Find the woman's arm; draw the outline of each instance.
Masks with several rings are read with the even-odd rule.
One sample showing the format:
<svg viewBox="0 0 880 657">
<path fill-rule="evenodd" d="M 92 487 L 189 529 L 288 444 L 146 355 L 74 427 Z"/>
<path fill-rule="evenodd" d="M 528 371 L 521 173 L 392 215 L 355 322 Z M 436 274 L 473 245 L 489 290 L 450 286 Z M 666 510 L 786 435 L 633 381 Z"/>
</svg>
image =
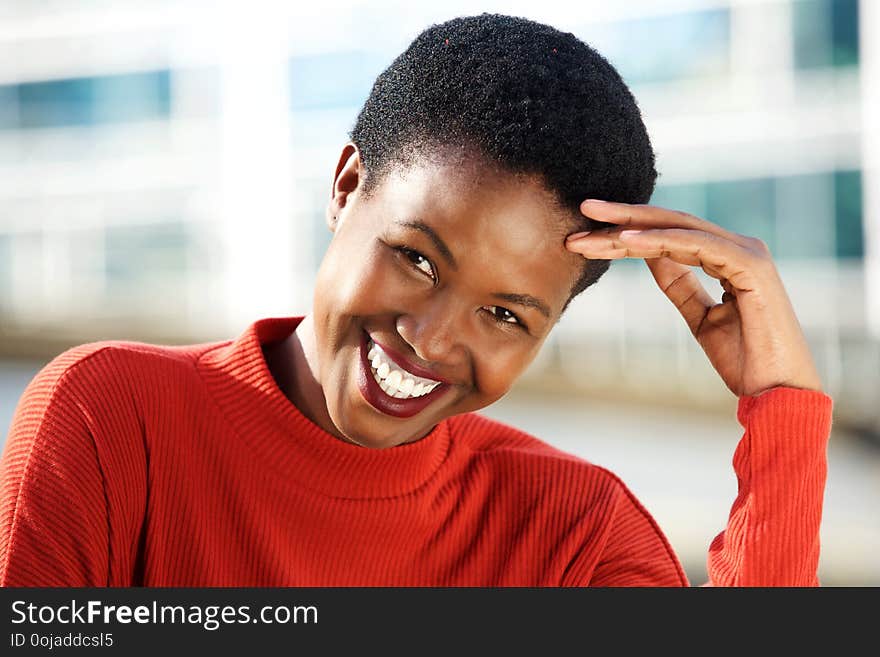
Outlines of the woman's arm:
<svg viewBox="0 0 880 657">
<path fill-rule="evenodd" d="M 68 350 L 46 365 L 27 386 L 16 409 L 0 462 L 0 586 L 135 586 L 142 566 L 140 547 L 143 536 L 147 501 L 149 450 L 140 394 L 144 379 L 137 352 L 114 347 L 111 343 L 95 343 Z M 157 385 L 148 380 L 150 390 Z"/>
<path fill-rule="evenodd" d="M 95 443 L 82 410 L 71 391 L 66 377 L 68 364 L 61 358 L 43 369 L 27 387 L 16 409 L 0 462 L 0 586 L 104 586 L 108 583 L 109 537 L 107 501 Z"/>
<path fill-rule="evenodd" d="M 745 431 L 732 459 L 739 488 L 726 528 L 711 542 L 707 566 L 710 586 L 819 586 L 817 574 L 820 543 L 820 526 L 827 469 L 826 450 L 832 419 L 832 398 L 820 392 L 780 387 L 757 396 L 741 397 L 738 406 L 738 418 Z"/>
<path fill-rule="evenodd" d="M 767 246 L 758 239 L 733 233 L 696 216 L 651 206 L 585 200 L 580 209 L 590 218 L 613 225 L 608 229 L 568 236 L 567 248 L 590 259 L 644 258 L 659 288 L 677 308 L 724 383 L 740 399 L 738 417 L 746 430 L 733 461 L 740 485 L 726 528 L 711 544 L 709 559 L 710 584 L 782 586 L 817 585 L 818 535 L 826 473 L 825 450 L 830 432 L 832 401 L 824 392 L 805 338 Z M 693 265 L 720 281 L 724 292 L 718 304 L 694 275 Z"/>
</svg>

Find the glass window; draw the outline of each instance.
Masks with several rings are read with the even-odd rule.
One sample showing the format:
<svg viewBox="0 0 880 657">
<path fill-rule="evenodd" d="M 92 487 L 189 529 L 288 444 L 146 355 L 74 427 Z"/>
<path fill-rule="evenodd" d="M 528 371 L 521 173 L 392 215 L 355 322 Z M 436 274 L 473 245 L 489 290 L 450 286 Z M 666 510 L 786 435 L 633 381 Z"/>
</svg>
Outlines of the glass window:
<svg viewBox="0 0 880 657">
<path fill-rule="evenodd" d="M 708 220 L 731 231 L 764 239 L 773 250 L 774 236 L 774 219 L 776 204 L 774 196 L 774 181 L 770 179 L 754 179 L 750 180 L 719 181 L 673 185 L 659 185 L 651 199 L 653 205 L 684 211 Z"/>
<path fill-rule="evenodd" d="M 687 212 L 709 220 L 731 231 L 763 239 L 769 246 L 774 258 L 864 258 L 862 203 L 862 179 L 860 171 L 837 171 L 772 178 L 672 185 L 659 185 L 651 199 L 651 204 Z"/>
<path fill-rule="evenodd" d="M 190 240 L 186 225 L 181 221 L 147 225 L 125 226 L 108 226 L 105 231 L 105 269 L 108 288 L 128 288 L 152 280 L 165 280 L 170 275 L 183 275 L 187 270 L 187 253 Z"/>
<path fill-rule="evenodd" d="M 623 78 L 630 84 L 719 74 L 728 71 L 730 35 L 730 12 L 726 9 L 685 12 L 603 24 L 591 24 L 577 31 L 577 36 L 598 50 L 617 68 Z"/>
<path fill-rule="evenodd" d="M 795 66 L 802 69 L 809 68 L 835 66 L 850 66 L 858 64 L 859 39 L 858 34 L 858 0 L 796 0 L 793 5 L 794 51 Z"/>
<path fill-rule="evenodd" d="M 72 79 L 25 83 L 18 86 L 20 109 L 20 127 L 25 128 L 35 128 L 51 126 L 83 125 L 93 123 L 92 114 L 94 106 L 93 84 L 91 78 Z"/>
<path fill-rule="evenodd" d="M 864 258 L 864 246 L 862 200 L 862 177 L 860 171 L 838 171 L 834 175 L 835 222 L 836 236 L 836 255 L 841 258 Z"/>
<path fill-rule="evenodd" d="M 776 179 L 776 197 L 777 201 L 775 249 L 772 254 L 778 258 L 830 258 L 835 256 L 834 199 L 834 174 L 827 172 L 812 174 L 781 177 Z"/>
<path fill-rule="evenodd" d="M 776 253 L 776 247 L 774 219 L 776 211 L 775 191 L 773 178 L 714 182 L 707 183 L 707 217 L 713 222 L 727 229 L 747 236 L 760 238 L 766 242 L 772 253 Z"/>
<path fill-rule="evenodd" d="M 655 190 L 650 202 L 653 205 L 675 210 L 683 211 L 708 220 L 706 206 L 707 200 L 705 183 L 693 183 L 695 184 L 658 185 Z"/>
<path fill-rule="evenodd" d="M 18 124 L 23 128 L 36 128 L 54 126 L 87 125 L 98 123 L 119 122 L 165 118 L 170 115 L 170 75 L 168 70 L 108 76 L 34 82 L 17 85 L 19 112 Z"/>
<path fill-rule="evenodd" d="M 94 119 L 96 123 L 120 122 L 146 120 L 169 117 L 170 113 L 170 72 L 166 71 L 102 77 L 93 79 L 94 93 Z"/>
<path fill-rule="evenodd" d="M 858 10 L 859 4 L 858 0 L 833 0 L 832 5 L 832 61 L 835 66 L 846 66 L 859 64 L 859 15 Z"/>
<path fill-rule="evenodd" d="M 335 52 L 323 54 L 293 57 L 290 62 L 291 108 L 295 110 L 340 107 L 360 107 L 369 95 L 374 80 L 391 62 L 378 53 L 362 52 Z"/>
<path fill-rule="evenodd" d="M 0 88 L 0 129 L 18 128 L 19 122 L 18 113 L 18 90 L 16 85 L 2 85 Z"/>
</svg>

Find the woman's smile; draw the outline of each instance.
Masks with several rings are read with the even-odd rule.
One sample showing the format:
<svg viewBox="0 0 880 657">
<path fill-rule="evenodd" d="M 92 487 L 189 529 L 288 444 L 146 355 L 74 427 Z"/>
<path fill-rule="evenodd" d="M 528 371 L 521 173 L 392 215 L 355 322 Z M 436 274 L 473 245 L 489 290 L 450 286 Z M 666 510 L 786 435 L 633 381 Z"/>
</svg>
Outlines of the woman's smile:
<svg viewBox="0 0 880 657">
<path fill-rule="evenodd" d="M 361 341 L 360 353 L 361 368 L 358 377 L 358 386 L 361 393 L 368 403 L 380 412 L 396 417 L 410 417 L 418 413 L 444 394 L 450 387 L 449 383 L 419 375 L 427 373 L 424 369 L 399 357 L 393 359 L 388 348 L 383 348 L 364 331 Z"/>
<path fill-rule="evenodd" d="M 371 363 L 371 367 L 374 377 L 384 392 L 392 397 L 399 398 L 419 397 L 430 392 L 445 381 L 428 377 L 433 373 L 395 356 L 394 352 L 371 338 L 368 343 L 368 349 L 367 356 Z"/>
</svg>

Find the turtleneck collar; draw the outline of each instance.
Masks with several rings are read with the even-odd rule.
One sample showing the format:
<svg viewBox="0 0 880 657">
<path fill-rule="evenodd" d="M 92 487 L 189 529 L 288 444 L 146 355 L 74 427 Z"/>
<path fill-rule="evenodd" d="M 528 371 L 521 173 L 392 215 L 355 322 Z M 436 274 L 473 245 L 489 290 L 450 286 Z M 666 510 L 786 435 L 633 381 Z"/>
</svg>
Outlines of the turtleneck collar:
<svg viewBox="0 0 880 657">
<path fill-rule="evenodd" d="M 303 317 L 263 318 L 253 323 L 236 339 L 216 346 L 203 354 L 198 363 L 198 369 L 224 415 L 235 427 L 240 436 L 267 465 L 283 477 L 298 481 L 306 487 L 334 497 L 357 498 L 394 497 L 412 492 L 426 482 L 437 470 L 450 451 L 450 436 L 447 421 L 440 422 L 427 436 L 418 441 L 382 450 L 362 447 L 336 438 L 306 418 L 277 385 L 263 354 L 263 346 L 282 340 L 295 330 Z"/>
</svg>

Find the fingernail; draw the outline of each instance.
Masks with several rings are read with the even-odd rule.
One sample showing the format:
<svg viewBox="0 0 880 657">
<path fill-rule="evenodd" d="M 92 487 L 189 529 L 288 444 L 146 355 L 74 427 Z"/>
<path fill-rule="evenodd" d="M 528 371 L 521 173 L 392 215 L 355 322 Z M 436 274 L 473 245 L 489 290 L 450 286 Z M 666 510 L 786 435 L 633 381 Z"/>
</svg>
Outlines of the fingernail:
<svg viewBox="0 0 880 657">
<path fill-rule="evenodd" d="M 584 204 L 600 204 L 607 203 L 606 201 L 599 199 L 587 199 L 582 202 L 582 206 Z"/>
<path fill-rule="evenodd" d="M 620 232 L 619 236 L 622 240 L 623 239 L 627 237 L 637 235 L 643 231 L 640 230 L 624 230 Z"/>
<path fill-rule="evenodd" d="M 582 231 L 584 232 L 580 232 L 569 235 L 566 239 L 568 241 L 573 241 L 581 238 L 586 236 L 590 234 L 590 231 Z"/>
</svg>

